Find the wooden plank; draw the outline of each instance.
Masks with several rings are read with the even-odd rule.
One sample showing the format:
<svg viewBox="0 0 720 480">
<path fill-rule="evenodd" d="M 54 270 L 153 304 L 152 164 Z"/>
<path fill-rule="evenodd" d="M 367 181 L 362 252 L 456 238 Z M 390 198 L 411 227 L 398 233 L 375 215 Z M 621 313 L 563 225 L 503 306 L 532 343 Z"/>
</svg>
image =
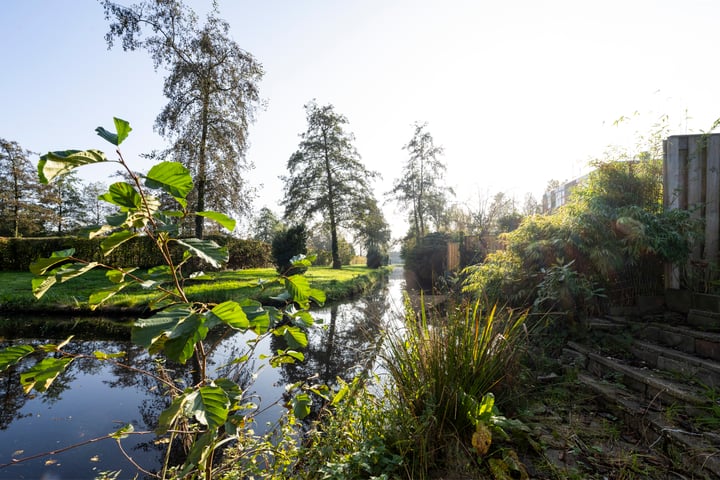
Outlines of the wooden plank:
<svg viewBox="0 0 720 480">
<path fill-rule="evenodd" d="M 460 251 L 458 242 L 447 242 L 447 270 L 450 272 L 456 271 L 460 265 Z"/>
<path fill-rule="evenodd" d="M 702 188 L 704 172 L 702 161 L 704 145 L 706 139 L 699 135 L 688 136 L 687 171 L 687 208 L 691 213 L 692 217 L 698 219 L 702 219 L 702 204 L 704 192 Z M 702 260 L 702 253 L 704 240 L 703 236 L 693 247 L 690 257 L 691 261 L 698 262 Z"/>
<path fill-rule="evenodd" d="M 720 134 L 713 134 L 708 137 L 707 152 L 705 206 L 705 242 L 704 260 L 711 264 L 717 265 L 720 260 L 720 244 L 719 240 L 720 234 Z"/>
<path fill-rule="evenodd" d="M 671 136 L 666 141 L 666 145 L 664 163 L 664 177 L 665 181 L 664 196 L 664 205 L 666 209 L 675 209 L 680 208 L 679 195 L 681 186 L 679 182 L 681 175 L 680 140 L 681 136 Z"/>
<path fill-rule="evenodd" d="M 671 136 L 664 142 L 664 163 L 663 167 L 664 187 L 663 196 L 665 209 L 676 209 L 680 208 L 679 198 L 681 171 L 680 165 L 681 159 L 681 136 Z M 665 289 L 676 289 L 680 288 L 680 271 L 678 266 L 673 264 L 665 264 Z"/>
<path fill-rule="evenodd" d="M 702 183 L 704 172 L 702 165 L 703 152 L 705 139 L 700 136 L 694 135 L 688 139 L 688 148 L 687 163 L 688 167 L 687 180 L 687 208 L 692 211 L 693 216 L 697 218 L 701 217 L 702 198 L 703 196 Z"/>
</svg>

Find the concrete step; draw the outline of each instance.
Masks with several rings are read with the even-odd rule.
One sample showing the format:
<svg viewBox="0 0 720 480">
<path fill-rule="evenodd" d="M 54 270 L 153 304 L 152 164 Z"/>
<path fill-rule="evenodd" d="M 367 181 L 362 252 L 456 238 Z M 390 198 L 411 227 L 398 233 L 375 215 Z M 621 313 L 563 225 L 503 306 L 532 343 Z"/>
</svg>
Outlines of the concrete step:
<svg viewBox="0 0 720 480">
<path fill-rule="evenodd" d="M 687 321 L 688 316 L 674 317 L 657 314 L 642 321 L 630 320 L 621 316 L 588 320 L 588 339 L 595 343 L 592 348 L 578 342 L 569 342 L 562 355 L 566 363 L 573 365 L 579 370 L 578 380 L 597 392 L 604 406 L 615 405 L 626 424 L 636 430 L 652 448 L 661 448 L 671 458 L 685 466 L 693 478 L 720 479 L 720 333 L 708 331 L 706 323 L 694 329 Z M 702 312 L 692 318 L 713 318 Z"/>
<path fill-rule="evenodd" d="M 606 408 L 608 404 L 617 406 L 613 410 L 625 423 L 639 433 L 650 448 L 663 452 L 687 470 L 694 478 L 711 479 L 716 480 L 720 479 L 720 435 L 713 432 L 700 432 L 681 428 L 671 422 L 663 413 L 650 410 L 643 402 L 639 402 L 633 394 L 613 383 L 604 381 L 588 374 L 580 373 L 577 380 L 598 394 L 598 402 Z"/>
<path fill-rule="evenodd" d="M 720 362 L 704 359 L 670 348 L 639 340 L 635 340 L 631 347 L 631 351 L 634 356 L 644 362 L 651 368 L 671 372 L 684 379 L 696 380 L 708 388 L 715 388 L 720 389 Z"/>
<path fill-rule="evenodd" d="M 720 313 L 696 309 L 690 309 L 687 315 L 687 323 L 691 326 L 705 331 L 716 332 L 720 332 Z"/>
<path fill-rule="evenodd" d="M 712 402 L 699 386 L 694 385 L 669 378 L 660 371 L 630 365 L 618 359 L 607 357 L 596 353 L 589 348 L 575 342 L 568 342 L 568 347 L 582 354 L 585 358 L 584 370 L 602 379 L 610 379 L 638 393 L 649 409 L 660 411 L 670 408 L 681 408 L 689 415 L 704 415 L 712 406 Z"/>
<path fill-rule="evenodd" d="M 591 318 L 587 320 L 587 330 L 591 332 L 592 331 L 599 331 L 613 333 L 621 333 L 627 329 L 626 323 L 616 320 L 611 317 L 605 318 Z"/>
<path fill-rule="evenodd" d="M 655 323 L 644 324 L 633 336 L 654 343 L 677 349 L 688 354 L 716 361 L 720 361 L 720 333 L 701 331 L 685 326 L 677 326 Z"/>
<path fill-rule="evenodd" d="M 688 325 L 653 322 L 642 322 L 632 321 L 622 317 L 613 317 L 608 320 L 618 323 L 627 325 L 634 338 L 676 349 L 691 355 L 720 362 L 720 332 L 701 331 Z"/>
</svg>

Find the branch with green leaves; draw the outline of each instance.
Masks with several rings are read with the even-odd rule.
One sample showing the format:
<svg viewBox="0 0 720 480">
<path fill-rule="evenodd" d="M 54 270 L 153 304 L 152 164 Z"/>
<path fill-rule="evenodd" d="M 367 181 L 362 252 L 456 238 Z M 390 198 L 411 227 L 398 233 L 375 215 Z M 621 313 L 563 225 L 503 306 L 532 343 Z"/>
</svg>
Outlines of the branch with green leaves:
<svg viewBox="0 0 720 480">
<path fill-rule="evenodd" d="M 123 167 L 131 180 L 114 183 L 98 198 L 115 206 L 118 212 L 108 217 L 106 224 L 90 234 L 90 238 L 100 237 L 102 254 L 106 257 L 137 236 L 149 236 L 160 251 L 165 263 L 143 272 L 134 267 L 117 266 L 78 258 L 72 248 L 54 252 L 50 257 L 37 259 L 29 268 L 36 276 L 32 282 L 33 293 L 39 299 L 56 284 L 72 280 L 96 268 L 104 268 L 110 285 L 91 294 L 89 303 L 93 311 L 129 285 L 138 285 L 156 292 L 149 304 L 153 315 L 134 321 L 131 332 L 132 341 L 146 349 L 150 355 L 161 355 L 174 362 L 185 364 L 192 359 L 197 376 L 195 385 L 185 388 L 175 385 L 168 376 L 143 372 L 164 383 L 171 405 L 160 415 L 156 435 L 169 437 L 168 452 L 177 436 L 186 436 L 190 445 L 185 462 L 176 472 L 183 476 L 202 470 L 209 479 L 214 469 L 213 457 L 216 449 L 232 441 L 242 441 L 248 436 L 241 428 L 252 423 L 252 410 L 245 391 L 237 383 L 226 377 L 209 378 L 205 366 L 212 347 L 204 345 L 209 331 L 220 327 L 232 332 L 254 332 L 258 339 L 271 335 L 283 337 L 288 348 L 278 350 L 268 361 L 272 367 L 304 360 L 301 349 L 308 345 L 306 329 L 315 323 L 309 311 L 311 304 L 323 305 L 325 293 L 312 287 L 303 275 L 280 275 L 273 281 L 284 285 L 285 292 L 273 298 L 280 306 L 267 306 L 250 299 L 229 300 L 218 304 L 191 302 L 184 291 L 185 274 L 182 267 L 192 258 L 200 259 L 215 268 L 221 268 L 228 260 L 228 250 L 209 240 L 179 237 L 177 223 L 191 215 L 201 216 L 214 221 L 232 233 L 236 222 L 225 214 L 212 211 L 189 212 L 187 198 L 194 186 L 189 170 L 178 162 L 163 161 L 156 164 L 144 175 L 133 173 L 118 148 L 132 130 L 128 122 L 114 118 L 115 133 L 98 126 L 96 133 L 116 147 L 118 160 L 110 160 L 100 150 L 69 150 L 46 153 L 39 161 L 38 172 L 41 182 L 48 184 L 82 166 L 114 161 Z M 46 356 L 20 374 L 20 378 L 25 394 L 33 390 L 42 393 L 79 357 L 62 351 L 69 339 L 58 345 L 16 345 L 0 351 L 0 372 L 19 366 L 39 354 Z M 290 404 L 298 418 L 308 414 L 310 398 L 302 391 Z M 309 267 L 312 259 L 300 256 L 290 261 L 296 268 Z M 173 210 L 161 210 L 163 195 L 172 199 L 177 207 Z M 118 354 L 95 352 L 94 359 L 111 362 Z M 183 252 L 180 262 L 173 261 L 171 246 L 178 246 Z M 159 478 L 164 478 L 172 470 L 167 457 Z M 233 360 L 237 364 L 248 364 L 248 357 Z M 202 279 L 201 271 L 187 277 Z"/>
</svg>

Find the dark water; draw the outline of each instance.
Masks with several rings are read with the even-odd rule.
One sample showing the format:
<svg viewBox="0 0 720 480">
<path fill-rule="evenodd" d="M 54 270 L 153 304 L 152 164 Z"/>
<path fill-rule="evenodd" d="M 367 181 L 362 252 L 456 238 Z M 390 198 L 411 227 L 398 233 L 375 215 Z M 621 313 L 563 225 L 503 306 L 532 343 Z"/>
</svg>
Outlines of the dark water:
<svg viewBox="0 0 720 480">
<path fill-rule="evenodd" d="M 93 479 L 103 471 L 123 470 L 119 478 L 133 478 L 138 471 L 126 455 L 147 471 L 156 471 L 161 466 L 163 447 L 154 444 L 153 434 L 133 434 L 121 441 L 124 454 L 113 439 L 88 442 L 117 430 L 128 423 L 133 425 L 135 432 L 153 431 L 155 420 L 167 404 L 158 384 L 149 377 L 127 369 L 91 360 L 73 362 L 45 394 L 24 395 L 19 380 L 19 369 L 13 368 L 0 376 L 0 479 Z M 262 412 L 256 416 L 256 431 L 262 431 L 280 417 L 285 386 L 312 376 L 317 378 L 314 382 L 335 383 L 337 377 L 348 380 L 361 371 L 374 368 L 374 354 L 377 348 L 381 329 L 401 311 L 403 286 L 402 269 L 396 268 L 387 284 L 376 292 L 358 300 L 314 311 L 313 315 L 320 323 L 309 332 L 309 346 L 304 350 L 306 362 L 273 369 L 258 357 L 284 347 L 277 338 L 267 338 L 258 347 L 253 358 L 242 371 L 232 373 L 234 379 L 253 392 Z M 113 352 L 124 351 L 128 356 L 122 361 L 140 369 L 152 369 L 152 363 L 142 350 L 128 342 L 108 340 L 92 340 L 85 335 L 72 341 L 65 350 L 90 355 L 95 351 Z M 238 357 L 247 351 L 249 335 L 237 334 L 222 341 L 211 357 L 210 375 L 227 374 L 221 370 L 229 359 Z M 59 342 L 65 338 L 52 339 L 12 338 L 7 333 L 0 343 L 0 347 L 21 343 Z M 12 461 L 52 451 L 57 453 L 22 462 Z M 176 377 L 188 376 L 187 370 L 177 365 Z M 62 452 L 58 450 L 84 442 L 90 443 Z M 26 365 L 32 365 L 35 360 L 29 359 Z"/>
</svg>

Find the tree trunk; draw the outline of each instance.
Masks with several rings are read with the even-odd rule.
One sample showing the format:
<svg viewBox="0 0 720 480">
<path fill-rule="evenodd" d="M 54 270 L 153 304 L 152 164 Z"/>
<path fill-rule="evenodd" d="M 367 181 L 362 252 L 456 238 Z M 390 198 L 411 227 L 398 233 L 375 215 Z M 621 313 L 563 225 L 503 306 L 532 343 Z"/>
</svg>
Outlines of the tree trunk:
<svg viewBox="0 0 720 480">
<path fill-rule="evenodd" d="M 203 105 L 201 117 L 201 136 L 199 148 L 197 173 L 196 180 L 197 192 L 196 213 L 205 210 L 205 198 L 207 161 L 206 156 L 206 149 L 208 126 L 208 116 L 209 100 L 208 95 L 206 92 L 203 99 Z M 196 215 L 195 220 L 195 236 L 199 239 L 203 239 L 204 217 Z"/>
<path fill-rule="evenodd" d="M 342 263 L 339 254 L 339 250 L 337 232 L 337 226 L 334 201 L 335 202 L 333 185 L 332 180 L 332 174 L 330 162 L 330 153 L 328 149 L 328 142 L 326 132 L 323 132 L 324 150 L 325 163 L 327 184 L 328 184 L 328 214 L 330 223 L 331 239 L 332 267 L 334 269 L 341 269 Z"/>
<path fill-rule="evenodd" d="M 13 234 L 15 238 L 19 238 L 19 215 L 20 191 L 17 171 L 14 167 L 13 169 L 14 196 L 13 201 L 13 214 L 14 230 Z"/>
</svg>

